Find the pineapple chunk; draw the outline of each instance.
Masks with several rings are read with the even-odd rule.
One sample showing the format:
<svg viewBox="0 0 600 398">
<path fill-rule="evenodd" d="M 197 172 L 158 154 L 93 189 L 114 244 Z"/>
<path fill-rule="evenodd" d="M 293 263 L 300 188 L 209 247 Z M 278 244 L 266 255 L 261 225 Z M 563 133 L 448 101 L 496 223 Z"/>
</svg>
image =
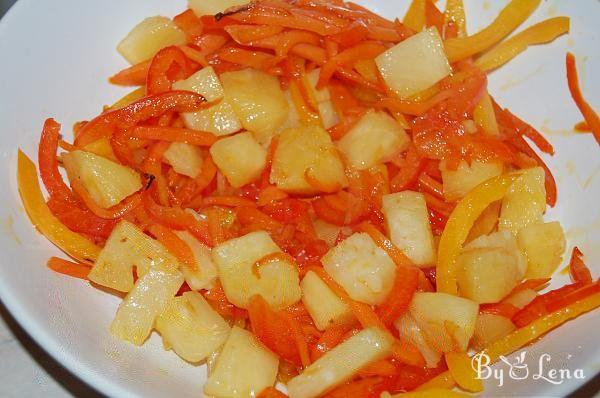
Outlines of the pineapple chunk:
<svg viewBox="0 0 600 398">
<path fill-rule="evenodd" d="M 78 179 L 94 201 L 98 205 L 103 208 L 109 208 L 117 204 L 127 197 L 141 189 L 142 185 L 141 179 L 138 173 L 132 169 L 92 153 L 79 150 L 74 151 L 62 154 L 62 158 L 69 180 Z"/>
<path fill-rule="evenodd" d="M 418 266 L 422 266 L 435 264 L 436 257 L 435 250 L 435 245 L 431 228 L 429 221 L 428 211 L 423 194 L 410 191 L 405 191 L 392 194 L 384 195 L 382 199 L 382 209 L 385 219 L 387 231 L 393 243 L 399 248 Z"/>
<path fill-rule="evenodd" d="M 332 224 L 326 222 L 320 219 L 318 219 L 313 222 L 313 224 L 317 237 L 327 243 L 329 247 L 334 247 L 340 233 L 348 235 L 352 232 L 351 228 L 339 226 Z"/>
<path fill-rule="evenodd" d="M 301 282 L 302 296 L 302 300 L 305 306 L 316 326 L 320 330 L 324 330 L 328 327 L 335 324 L 343 324 L 350 321 L 354 318 L 349 306 L 340 299 L 315 272 L 309 271 L 305 276 Z"/>
<path fill-rule="evenodd" d="M 509 296 L 502 300 L 503 303 L 511 304 L 517 308 L 521 309 L 533 301 L 538 295 L 537 291 L 532 289 L 523 289 L 509 295 Z"/>
<path fill-rule="evenodd" d="M 317 103 L 318 108 L 324 128 L 328 129 L 339 123 L 339 117 L 332 103 L 330 93 L 328 89 L 317 89 L 316 87 L 319 79 L 320 69 L 315 69 L 306 75 L 312 90 L 313 97 Z"/>
<path fill-rule="evenodd" d="M 458 284 L 461 295 L 479 303 L 495 303 L 504 298 L 523 278 L 526 268 L 526 260 L 517 245 L 516 239 L 507 231 L 502 231 L 480 237 L 466 245 L 457 262 L 458 266 Z"/>
<path fill-rule="evenodd" d="M 317 126 L 305 126 L 298 128 L 285 130 L 280 134 L 278 144 L 274 156 L 270 179 L 271 183 L 276 184 L 278 188 L 287 192 L 299 194 L 315 194 L 320 191 L 309 183 L 306 178 L 307 174 L 318 180 L 320 184 L 333 190 L 337 187 L 341 188 L 346 187 L 348 183 L 343 164 L 326 130 Z"/>
<path fill-rule="evenodd" d="M 179 271 L 157 266 L 153 266 L 145 275 L 138 279 L 134 287 L 127 295 L 120 305 L 110 328 L 112 334 L 122 340 L 128 341 L 137 345 L 142 345 L 149 335 L 154 325 L 156 317 L 164 311 L 169 301 L 177 292 L 185 280 Z"/>
<path fill-rule="evenodd" d="M 444 196 L 447 201 L 457 201 L 463 197 L 474 188 L 481 183 L 489 179 L 502 174 L 503 170 L 503 166 L 502 162 L 488 162 L 484 163 L 479 161 L 472 161 L 470 165 L 463 160 L 456 170 L 451 170 L 446 167 L 445 161 L 440 162 L 440 168 L 442 176 Z"/>
<path fill-rule="evenodd" d="M 142 277 L 154 266 L 159 266 L 165 268 L 177 269 L 179 265 L 175 257 L 170 254 L 162 244 L 146 235 L 135 225 L 123 219 L 112 231 L 88 276 L 91 282 L 122 292 L 129 292 L 134 287 L 133 272 L 135 266 L 138 277 Z"/>
<path fill-rule="evenodd" d="M 528 265 L 525 277 L 529 279 L 550 277 L 556 269 L 561 263 L 566 244 L 563 230 L 559 222 L 551 222 L 542 224 L 533 224 L 523 228 L 519 232 L 517 236 L 518 245 L 527 257 Z"/>
<path fill-rule="evenodd" d="M 479 350 L 485 349 L 485 348 L 516 330 L 515 326 L 509 318 L 494 314 L 483 313 L 478 316 L 476 323 L 474 335 L 472 341 L 472 345 L 474 349 Z"/>
<path fill-rule="evenodd" d="M 173 83 L 173 89 L 191 91 L 195 92 L 205 97 L 207 101 L 211 102 L 220 100 L 220 102 L 206 109 L 195 112 L 183 113 L 182 115 L 184 122 L 188 128 L 201 131 L 207 131 L 219 136 L 231 134 L 238 131 L 242 128 L 241 122 L 236 115 L 232 106 L 224 97 L 224 91 L 220 81 L 213 68 L 210 66 L 202 69 L 187 79 Z"/>
<path fill-rule="evenodd" d="M 285 90 L 284 95 L 288 104 L 289 112 L 286 121 L 279 127 L 280 131 L 290 128 L 296 128 L 301 126 L 300 118 L 297 110 L 292 98 L 291 94 L 289 90 Z"/>
<path fill-rule="evenodd" d="M 217 141 L 210 149 L 210 153 L 216 165 L 232 186 L 237 188 L 257 180 L 260 176 L 266 164 L 267 151 L 256 141 L 250 132 L 244 132 Z"/>
<path fill-rule="evenodd" d="M 390 355 L 392 351 L 393 339 L 389 333 L 374 327 L 363 330 L 337 346 L 314 362 L 299 375 L 288 381 L 288 390 L 290 398 L 313 398 L 322 396 L 328 391 L 350 379 L 363 368 L 374 362 Z"/>
<path fill-rule="evenodd" d="M 131 64 L 136 64 L 151 59 L 160 49 L 173 45 L 181 45 L 186 43 L 186 36 L 184 32 L 178 28 L 172 20 L 166 17 L 160 16 L 156 16 L 147 18 L 133 28 L 123 40 L 118 44 L 117 49 L 120 54 Z"/>
<path fill-rule="evenodd" d="M 212 371 L 204 387 L 205 394 L 222 398 L 239 398 L 256 397 L 264 389 L 274 385 L 277 375 L 279 362 L 277 356 L 261 344 L 256 337 L 249 332 L 238 327 L 233 327 Z"/>
<path fill-rule="evenodd" d="M 301 297 L 298 272 L 295 264 L 291 264 L 286 261 L 274 261 L 261 265 L 259 269 L 254 269 L 254 264 L 266 255 L 282 251 L 265 231 L 258 231 L 227 241 L 212 249 L 212 258 L 218 269 L 220 279 L 225 293 L 229 301 L 238 307 L 247 308 L 251 297 L 257 294 L 262 296 L 272 308 L 279 309 L 284 308 L 299 301 Z"/>
<path fill-rule="evenodd" d="M 165 152 L 164 151 L 163 157 L 166 163 L 170 164 L 177 173 L 193 178 L 197 177 L 201 171 L 203 162 L 201 149 L 196 146 L 181 142 L 173 142 Z"/>
<path fill-rule="evenodd" d="M 260 142 L 267 142 L 280 128 L 287 121 L 289 109 L 288 103 L 280 86 L 279 80 L 275 77 L 254 69 L 246 69 L 239 71 L 222 73 L 221 79 L 225 92 L 226 100 L 231 103 L 244 128 L 252 132 Z"/>
<path fill-rule="evenodd" d="M 410 139 L 402 127 L 390 116 L 385 113 L 371 110 L 364 115 L 337 144 L 338 148 L 345 154 L 350 166 L 360 170 L 368 169 L 378 164 L 389 160 L 391 156 L 406 149 L 410 143 Z"/>
<path fill-rule="evenodd" d="M 187 231 L 175 231 L 173 232 L 190 247 L 196 261 L 197 269 L 193 271 L 186 267 L 181 265 L 180 270 L 183 274 L 187 283 L 192 290 L 210 289 L 214 286 L 218 275 L 216 267 L 212 261 L 211 252 L 210 248 L 199 241 Z"/>
<path fill-rule="evenodd" d="M 410 313 L 406 313 L 393 323 L 399 333 L 400 338 L 414 345 L 420 351 L 424 358 L 428 368 L 433 368 L 437 367 L 442 355 L 441 351 L 434 349 L 425 339 L 421 330 L 413 317 Z"/>
<path fill-rule="evenodd" d="M 451 68 L 444 51 L 444 45 L 435 26 L 422 31 L 403 41 L 378 56 L 375 61 L 381 74 L 388 86 L 396 92 L 400 97 L 405 98 L 409 97 L 432 86 L 439 81 L 450 74 Z"/>
<path fill-rule="evenodd" d="M 192 9 L 194 13 L 198 16 L 209 15 L 214 15 L 218 13 L 226 10 L 231 7 L 247 4 L 250 1 L 246 0 L 188 0 L 188 8 Z"/>
<path fill-rule="evenodd" d="M 109 139 L 105 137 L 99 139 L 84 146 L 83 149 L 86 152 L 90 152 L 97 155 L 104 157 L 115 162 L 119 162 L 115 155 L 111 145 Z"/>
<path fill-rule="evenodd" d="M 496 303 L 503 299 L 518 283 L 517 277 L 518 273 L 514 257 L 504 249 L 500 248 L 490 248 L 486 249 L 475 249 L 467 251 L 461 254 L 458 261 L 458 284 L 461 295 L 478 303 Z"/>
<path fill-rule="evenodd" d="M 435 349 L 443 352 L 460 351 L 466 351 L 469 341 L 473 335 L 479 308 L 478 304 L 468 299 L 444 293 L 416 292 L 410 304 L 410 312 L 423 332 L 428 343 Z"/>
<path fill-rule="evenodd" d="M 192 362 L 202 361 L 219 348 L 227 339 L 230 329 L 228 324 L 210 305 L 198 292 L 186 292 L 182 296 L 172 298 L 165 309 L 158 317 L 156 321 L 156 329 L 161 334 L 165 347 L 170 347 L 181 357 L 187 361 Z"/>
<path fill-rule="evenodd" d="M 367 233 L 355 233 L 330 250 L 321 260 L 326 271 L 333 279 L 343 287 L 352 299 L 368 304 L 375 305 L 382 303 L 391 291 L 395 280 L 396 266 L 392 260 L 385 251 L 378 247 Z"/>
<path fill-rule="evenodd" d="M 541 167 L 536 167 L 527 170 L 517 179 L 513 183 L 503 200 L 499 221 L 499 229 L 506 229 L 516 235 L 520 229 L 532 224 L 540 223 L 546 208 L 545 173 Z"/>
</svg>

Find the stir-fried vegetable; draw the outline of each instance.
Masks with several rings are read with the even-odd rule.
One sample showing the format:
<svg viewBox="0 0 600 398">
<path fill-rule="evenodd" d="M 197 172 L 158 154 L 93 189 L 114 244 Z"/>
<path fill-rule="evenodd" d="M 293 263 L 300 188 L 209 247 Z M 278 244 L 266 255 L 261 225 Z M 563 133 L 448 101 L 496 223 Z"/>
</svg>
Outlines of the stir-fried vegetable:
<svg viewBox="0 0 600 398">
<path fill-rule="evenodd" d="M 408 397 L 463 396 L 453 386 L 475 393 L 483 389 L 471 366 L 470 349 L 481 350 L 495 360 L 530 343 L 561 324 L 600 305 L 600 288 L 576 247 L 570 261 L 571 284 L 540 294 L 564 256 L 565 238 L 559 222 L 545 222 L 546 205 L 557 203 L 556 183 L 549 168 L 528 141 L 549 156 L 555 149 L 539 132 L 496 103 L 487 87 L 487 75 L 532 45 L 546 43 L 570 31 L 568 17 L 551 17 L 505 40 L 539 6 L 540 0 L 512 0 L 489 26 L 469 36 L 462 0 L 448 0 L 444 13 L 431 0 L 413 0 L 403 21 L 386 19 L 357 4 L 330 0 L 189 1 L 189 9 L 172 18 L 154 16 L 139 23 L 117 47 L 130 65 L 110 78 L 113 84 L 139 87 L 91 120 L 73 126 L 74 143 L 60 135 L 60 125 L 50 118 L 44 124 L 38 150 L 39 173 L 48 194 L 45 200 L 34 164 L 19 150 L 18 183 L 23 205 L 36 228 L 77 262 L 51 257 L 47 268 L 126 294 L 109 329 L 116 337 L 140 346 L 155 329 L 166 347 L 188 362 L 211 364 L 204 392 L 212 396 L 279 398 L 287 396 L 274 387 L 276 379 L 287 384 L 290 397 Z M 600 121 L 579 90 L 574 57 L 567 55 L 568 85 L 588 127 L 600 142 Z"/>
</svg>

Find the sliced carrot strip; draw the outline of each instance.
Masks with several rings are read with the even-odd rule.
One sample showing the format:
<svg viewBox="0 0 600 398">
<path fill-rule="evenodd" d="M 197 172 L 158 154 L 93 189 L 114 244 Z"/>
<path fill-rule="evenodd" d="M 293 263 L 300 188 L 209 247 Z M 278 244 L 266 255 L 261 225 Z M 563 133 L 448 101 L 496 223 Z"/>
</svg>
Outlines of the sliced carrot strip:
<svg viewBox="0 0 600 398">
<path fill-rule="evenodd" d="M 600 117 L 584 98 L 579 85 L 575 56 L 571 53 L 567 53 L 566 60 L 567 77 L 569 89 L 572 97 L 583 116 L 587 124 L 591 130 L 598 143 L 600 144 Z"/>
<path fill-rule="evenodd" d="M 150 233 L 156 237 L 160 243 L 161 243 L 166 247 L 169 252 L 175 256 L 182 266 L 184 266 L 191 271 L 197 271 L 197 266 L 196 261 L 193 253 L 191 249 L 187 244 L 187 243 L 180 238 L 168 228 L 160 224 L 154 224 L 149 227 Z"/>
<path fill-rule="evenodd" d="M 91 267 L 85 264 L 77 262 L 73 262 L 59 258 L 55 257 L 50 257 L 47 263 L 48 268 L 56 272 L 73 277 L 86 280 L 88 279 L 88 275 L 91 269 Z"/>
</svg>

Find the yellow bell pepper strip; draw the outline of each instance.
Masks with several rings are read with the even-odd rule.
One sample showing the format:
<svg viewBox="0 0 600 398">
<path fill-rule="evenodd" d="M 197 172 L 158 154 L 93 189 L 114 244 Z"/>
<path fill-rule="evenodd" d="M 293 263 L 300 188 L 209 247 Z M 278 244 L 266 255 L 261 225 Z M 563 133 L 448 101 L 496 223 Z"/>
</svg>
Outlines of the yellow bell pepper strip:
<svg viewBox="0 0 600 398">
<path fill-rule="evenodd" d="M 465 14 L 463 0 L 447 0 L 445 14 L 445 22 L 447 25 L 450 21 L 456 26 L 457 30 L 457 37 L 461 38 L 466 36 L 466 16 Z"/>
<path fill-rule="evenodd" d="M 501 41 L 513 31 L 523 22 L 528 18 L 539 5 L 542 0 L 512 0 L 499 14 L 497 18 L 488 26 L 474 35 L 462 38 L 453 38 L 446 40 L 444 44 L 447 56 L 450 62 L 455 62 L 485 51 Z"/>
<path fill-rule="evenodd" d="M 515 331 L 492 344 L 481 352 L 487 354 L 492 362 L 496 361 L 501 356 L 505 356 L 521 348 L 527 344 L 537 339 L 551 330 L 576 317 L 592 310 L 600 306 L 600 293 L 596 293 L 592 295 L 540 318 L 534 321 L 528 325 Z"/>
<path fill-rule="evenodd" d="M 479 352 L 488 355 L 490 359 L 490 364 L 495 362 L 502 356 L 506 356 L 532 342 L 536 340 L 546 333 L 579 316 L 600 307 L 600 293 L 596 293 L 549 314 L 534 321 L 527 326 L 516 330 L 503 338 L 493 343 L 487 348 Z M 415 390 L 420 391 L 431 391 L 432 389 L 443 388 L 449 389 L 453 387 L 455 381 L 450 371 L 446 371 L 420 386 Z"/>
<path fill-rule="evenodd" d="M 19 149 L 18 156 L 18 168 L 17 173 L 18 183 L 18 187 L 23 205 L 31 221 L 38 230 L 59 248 L 67 254 L 77 260 L 81 262 L 93 263 L 97 257 L 101 249 L 85 237 L 70 230 L 53 215 L 46 204 L 39 184 L 37 172 L 35 164 Z"/>
<path fill-rule="evenodd" d="M 402 21 L 405 26 L 411 29 L 416 32 L 420 32 L 425 26 L 426 22 L 426 0 L 413 0 L 409 8 Z"/>
<path fill-rule="evenodd" d="M 506 63 L 527 49 L 528 46 L 547 43 L 552 41 L 560 36 L 569 32 L 570 26 L 570 19 L 567 17 L 556 17 L 541 22 L 532 26 L 510 38 L 484 54 L 475 61 L 476 66 L 485 71 L 489 71 L 499 67 Z"/>
<path fill-rule="evenodd" d="M 492 203 L 503 198 L 512 183 L 519 176 L 515 174 L 508 174 L 493 178 L 482 183 L 469 192 L 457 205 L 451 214 L 441 237 L 438 250 L 438 260 L 436 273 L 437 277 L 437 291 L 457 295 L 457 287 L 455 262 L 468 235 L 474 223 L 482 212 Z"/>
<path fill-rule="evenodd" d="M 478 392 L 483 391 L 483 385 L 482 380 L 477 378 L 477 374 L 472 365 L 472 359 L 464 352 L 450 352 L 445 354 L 445 359 L 450 373 L 452 377 L 461 388 L 470 392 Z"/>
<path fill-rule="evenodd" d="M 146 90 L 145 86 L 136 89 L 130 92 L 121 98 L 116 102 L 108 109 L 112 110 L 121 109 L 142 98 L 146 95 Z"/>
<path fill-rule="evenodd" d="M 382 394 L 380 398 L 453 398 L 472 397 L 472 395 L 461 393 L 459 392 L 441 388 L 433 388 L 435 389 L 422 390 L 424 391 L 419 390 L 405 393 L 401 393 L 393 395 L 386 395 Z"/>
<path fill-rule="evenodd" d="M 495 136 L 499 135 L 499 128 L 495 114 L 492 100 L 489 94 L 486 89 L 486 91 L 482 98 L 475 108 L 473 112 L 473 118 L 475 122 L 486 134 Z"/>
<path fill-rule="evenodd" d="M 453 388 L 456 383 L 449 370 L 442 373 L 431 379 L 427 382 L 421 385 L 414 390 L 417 391 L 429 391 L 438 389 L 449 390 Z"/>
</svg>

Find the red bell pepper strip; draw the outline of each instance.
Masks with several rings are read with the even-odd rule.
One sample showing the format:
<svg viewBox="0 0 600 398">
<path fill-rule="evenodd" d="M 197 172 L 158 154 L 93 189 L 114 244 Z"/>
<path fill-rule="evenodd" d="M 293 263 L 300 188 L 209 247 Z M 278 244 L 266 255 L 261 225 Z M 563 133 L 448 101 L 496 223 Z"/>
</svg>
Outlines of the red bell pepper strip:
<svg viewBox="0 0 600 398">
<path fill-rule="evenodd" d="M 80 148 L 103 137 L 110 138 L 117 130 L 132 127 L 151 118 L 158 117 L 169 111 L 180 112 L 187 112 L 198 111 L 204 107 L 208 106 L 205 98 L 198 94 L 187 91 L 171 91 L 163 93 L 147 96 L 123 108 L 103 113 L 83 126 L 79 132 L 75 140 L 75 145 Z"/>
<path fill-rule="evenodd" d="M 579 109 L 597 141 L 600 145 L 600 116 L 593 109 L 585 99 L 582 94 L 579 84 L 576 63 L 574 55 L 571 53 L 567 53 L 566 58 L 566 65 L 568 85 L 572 97 Z"/>
<path fill-rule="evenodd" d="M 171 90 L 172 82 L 186 78 L 199 68 L 177 47 L 173 46 L 169 46 L 159 51 L 153 58 L 148 71 L 146 83 L 148 94 L 154 94 L 163 93 Z"/>
<path fill-rule="evenodd" d="M 577 282 L 585 284 L 589 284 L 592 283 L 592 277 L 590 271 L 582 259 L 583 255 L 577 246 L 573 248 L 573 249 L 569 266 L 570 275 L 573 282 Z"/>
</svg>

